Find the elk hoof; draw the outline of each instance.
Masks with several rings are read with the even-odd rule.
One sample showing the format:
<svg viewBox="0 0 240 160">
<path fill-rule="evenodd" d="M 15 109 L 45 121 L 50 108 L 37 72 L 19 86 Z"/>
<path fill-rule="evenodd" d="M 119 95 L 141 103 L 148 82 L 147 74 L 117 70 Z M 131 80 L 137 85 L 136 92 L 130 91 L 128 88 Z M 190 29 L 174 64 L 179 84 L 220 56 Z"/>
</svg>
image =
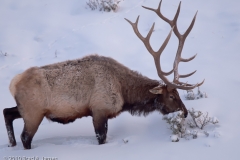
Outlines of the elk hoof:
<svg viewBox="0 0 240 160">
<path fill-rule="evenodd" d="M 15 143 L 11 143 L 7 146 L 9 147 L 13 147 L 16 146 L 16 142 Z"/>
<path fill-rule="evenodd" d="M 99 145 L 105 144 L 106 142 L 106 140 L 99 140 L 98 143 L 99 141 Z"/>
</svg>

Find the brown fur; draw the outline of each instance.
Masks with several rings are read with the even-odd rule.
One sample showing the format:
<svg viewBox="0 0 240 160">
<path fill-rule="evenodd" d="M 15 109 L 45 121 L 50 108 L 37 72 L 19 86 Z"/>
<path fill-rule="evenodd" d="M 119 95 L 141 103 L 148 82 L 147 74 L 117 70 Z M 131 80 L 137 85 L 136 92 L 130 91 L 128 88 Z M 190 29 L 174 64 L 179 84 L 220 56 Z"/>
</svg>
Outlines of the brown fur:
<svg viewBox="0 0 240 160">
<path fill-rule="evenodd" d="M 68 119 L 74 118 L 79 118 L 83 116 L 89 116 L 91 111 L 98 110 L 105 110 L 108 117 L 115 117 L 122 109 L 123 103 L 134 103 L 143 99 L 153 97 L 153 94 L 149 93 L 149 89 L 158 85 L 157 81 L 149 79 L 136 72 L 132 71 L 110 58 L 95 55 L 93 56 L 88 56 L 82 59 L 73 60 L 45 66 L 41 67 L 32 67 L 21 74 L 21 80 L 17 80 L 15 84 L 15 89 L 18 92 L 12 93 L 15 97 L 21 101 L 19 106 L 21 115 L 28 114 L 29 109 L 28 107 L 40 110 L 46 116 L 51 119 L 60 117 Z"/>
<path fill-rule="evenodd" d="M 24 120 L 25 124 L 23 133 L 21 137 L 25 148 L 31 148 L 31 141 L 41 122 L 44 116 L 53 121 L 65 124 L 73 121 L 84 116 L 92 116 L 96 134 L 100 144 L 105 143 L 107 129 L 102 129 L 103 125 L 107 126 L 107 119 L 115 117 L 122 111 L 128 111 L 134 115 L 147 114 L 157 109 L 164 114 L 174 111 L 183 106 L 181 100 L 176 104 L 167 101 L 169 92 L 166 87 L 162 86 L 164 94 L 157 95 L 149 92 L 149 90 L 159 85 L 158 81 L 149 79 L 136 72 L 129 69 L 111 58 L 95 55 L 91 55 L 83 58 L 39 67 L 33 67 L 28 69 L 24 72 L 14 77 L 10 85 L 10 90 L 16 101 L 18 110 Z M 172 95 L 176 91 L 172 90 Z M 179 95 L 174 95 L 179 99 Z M 26 137 L 31 137 L 30 139 Z"/>
</svg>

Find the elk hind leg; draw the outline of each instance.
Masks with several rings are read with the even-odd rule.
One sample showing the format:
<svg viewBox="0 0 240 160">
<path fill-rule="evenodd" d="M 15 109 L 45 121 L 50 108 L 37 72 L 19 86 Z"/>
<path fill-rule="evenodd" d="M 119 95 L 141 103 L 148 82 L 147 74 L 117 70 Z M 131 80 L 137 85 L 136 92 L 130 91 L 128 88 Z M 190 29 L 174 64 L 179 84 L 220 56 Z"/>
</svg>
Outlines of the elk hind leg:
<svg viewBox="0 0 240 160">
<path fill-rule="evenodd" d="M 22 142 L 25 149 L 31 149 L 31 143 L 34 136 L 39 126 L 43 119 L 44 115 L 43 115 L 39 113 L 35 114 L 28 114 L 27 117 L 23 117 L 24 121 L 24 127 L 22 132 L 21 137 Z"/>
<path fill-rule="evenodd" d="M 17 107 L 12 107 L 14 108 L 6 108 L 3 110 L 4 120 L 5 118 L 5 123 L 8 135 L 9 141 L 9 147 L 11 147 L 16 146 L 16 142 L 14 132 L 13 125 L 13 121 L 18 118 L 22 118 L 22 117 L 19 112 Z"/>
</svg>

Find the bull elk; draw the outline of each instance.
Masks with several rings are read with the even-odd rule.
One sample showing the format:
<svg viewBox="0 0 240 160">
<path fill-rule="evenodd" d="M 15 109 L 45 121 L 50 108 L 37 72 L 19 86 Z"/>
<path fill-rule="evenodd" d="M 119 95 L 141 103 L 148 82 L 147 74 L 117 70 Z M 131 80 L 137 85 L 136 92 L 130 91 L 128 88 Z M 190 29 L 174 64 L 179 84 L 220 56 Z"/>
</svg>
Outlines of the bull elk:
<svg viewBox="0 0 240 160">
<path fill-rule="evenodd" d="M 24 127 L 21 136 L 22 143 L 25 149 L 31 149 L 31 145 L 32 139 L 44 117 L 59 123 L 66 124 L 84 116 L 92 116 L 95 131 L 99 144 L 105 144 L 108 127 L 108 119 L 115 117 L 124 111 L 128 111 L 133 115 L 145 115 L 156 110 L 164 114 L 177 111 L 182 110 L 186 118 L 188 113 L 184 105 L 179 96 L 177 89 L 189 90 L 202 85 L 204 81 L 198 84 L 193 85 L 186 83 L 180 82 L 178 78 L 184 78 L 190 76 L 196 72 L 196 71 L 186 75 L 179 75 L 178 70 L 178 66 L 179 62 L 187 62 L 195 58 L 196 55 L 188 59 L 182 59 L 181 54 L 185 40 L 193 27 L 195 20 L 196 14 L 187 30 L 182 36 L 179 32 L 177 26 L 177 20 L 180 10 L 180 3 L 174 19 L 170 20 L 163 16 L 160 10 L 161 1 L 157 9 L 145 7 L 143 8 L 153 11 L 162 19 L 170 25 L 172 29 L 157 53 L 152 48 L 149 41 L 154 28 L 154 23 L 145 39 L 139 32 L 138 27 L 139 15 L 135 23 L 126 19 L 131 25 L 135 33 L 144 44 L 148 51 L 153 56 L 158 75 L 165 84 L 158 83 L 159 81 L 150 79 L 136 72 L 129 69 L 111 58 L 96 55 L 92 55 L 79 59 L 52 64 L 40 67 L 31 67 L 22 73 L 15 76 L 10 83 L 10 91 L 16 102 L 17 106 L 12 108 L 5 108 L 3 112 L 9 140 L 9 146 L 15 146 L 16 144 L 13 127 L 13 121 L 18 118 L 23 118 L 24 122 Z M 178 38 L 179 43 L 173 68 L 170 72 L 166 72 L 162 71 L 160 63 L 160 57 L 170 38 L 172 30 Z M 174 78 L 172 83 L 165 77 L 174 72 Z"/>
</svg>

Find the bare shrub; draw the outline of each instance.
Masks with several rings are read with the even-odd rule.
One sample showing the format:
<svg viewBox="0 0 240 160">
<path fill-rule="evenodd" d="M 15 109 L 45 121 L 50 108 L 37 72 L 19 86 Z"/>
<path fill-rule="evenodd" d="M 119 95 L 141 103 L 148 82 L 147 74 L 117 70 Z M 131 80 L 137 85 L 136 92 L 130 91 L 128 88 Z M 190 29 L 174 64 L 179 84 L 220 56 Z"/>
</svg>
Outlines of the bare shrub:
<svg viewBox="0 0 240 160">
<path fill-rule="evenodd" d="M 196 128 L 202 129 L 209 123 L 215 124 L 219 122 L 218 121 L 216 117 L 210 117 L 209 118 L 208 113 L 207 111 L 204 115 L 201 111 L 196 111 L 192 108 L 191 110 L 188 110 L 189 113 L 192 119 L 192 121 L 191 119 L 188 123 L 191 128 L 198 127 Z"/>
<path fill-rule="evenodd" d="M 104 11 L 108 12 L 112 11 L 116 12 L 118 8 L 119 3 L 123 0 L 90 0 L 87 2 L 86 3 L 89 7 L 90 9 L 94 10 L 99 9 L 100 11 Z"/>
<path fill-rule="evenodd" d="M 3 53 L 4 52 L 0 51 L 2 56 L 7 56 L 7 52 Z"/>
<path fill-rule="evenodd" d="M 195 95 L 193 91 L 194 90 L 187 90 L 187 95 L 184 97 L 188 100 L 194 100 L 195 99 Z"/>
<path fill-rule="evenodd" d="M 202 92 L 198 86 L 198 91 L 196 95 L 193 91 L 194 90 L 187 90 L 187 94 L 185 95 L 184 95 L 187 100 L 193 100 L 203 98 L 207 98 L 208 97 L 206 93 L 207 92 Z"/>
<path fill-rule="evenodd" d="M 208 97 L 206 92 L 204 92 L 200 91 L 200 87 L 198 87 L 198 92 L 196 98 L 198 99 L 203 98 L 207 98 Z"/>
<path fill-rule="evenodd" d="M 170 126 L 171 131 L 172 129 L 172 133 L 173 135 L 171 137 L 172 142 L 178 142 L 180 138 L 190 139 L 192 136 L 192 139 L 196 139 L 197 138 L 199 133 L 201 132 L 202 133 L 208 137 L 210 133 L 202 129 L 206 126 L 206 125 L 211 123 L 214 124 L 218 123 L 218 121 L 216 117 L 209 117 L 207 111 L 204 115 L 201 111 L 196 111 L 193 109 L 190 110 L 188 110 L 191 119 L 185 119 L 182 111 L 180 111 L 168 114 L 163 116 L 163 120 L 165 120 Z"/>
</svg>

